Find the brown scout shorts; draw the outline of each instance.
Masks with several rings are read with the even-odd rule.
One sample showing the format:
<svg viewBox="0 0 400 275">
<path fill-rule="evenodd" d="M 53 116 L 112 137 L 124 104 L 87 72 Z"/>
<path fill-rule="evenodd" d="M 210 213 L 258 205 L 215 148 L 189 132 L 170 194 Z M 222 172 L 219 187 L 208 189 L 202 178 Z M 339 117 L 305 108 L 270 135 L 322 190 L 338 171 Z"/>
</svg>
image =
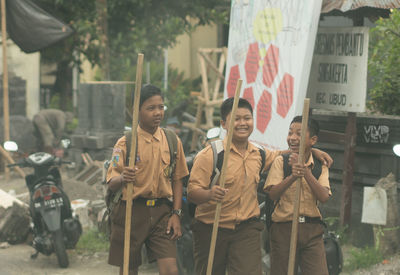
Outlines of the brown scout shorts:
<svg viewBox="0 0 400 275">
<path fill-rule="evenodd" d="M 302 274 L 313 275 L 328 275 L 327 265 L 323 239 L 323 234 L 324 230 L 323 225 L 315 223 L 299 223 L 298 230 L 297 255 L 296 258 L 295 271 L 299 264 Z M 283 223 L 272 223 L 270 230 L 270 242 L 271 250 L 270 254 L 271 264 L 271 274 L 278 275 L 286 275 L 288 271 L 289 254 L 292 222 L 285 222 Z"/>
<path fill-rule="evenodd" d="M 130 270 L 134 269 L 141 265 L 142 261 L 141 256 L 141 250 L 143 243 L 146 245 L 148 258 L 150 262 L 163 258 L 176 258 L 176 242 L 169 239 L 170 235 L 166 234 L 167 225 L 171 211 L 171 207 L 167 204 L 163 203 L 152 207 L 145 204 L 134 199 L 132 209 L 131 237 L 130 242 Z M 108 262 L 110 265 L 123 266 L 124 244 L 124 233 L 126 205 L 125 201 L 120 201 L 113 210 L 112 217 L 112 223 L 110 241 L 110 245 Z"/>
<path fill-rule="evenodd" d="M 238 225 L 233 229 L 219 228 L 216 242 L 213 266 L 212 275 L 225 275 L 227 270 L 229 275 L 261 275 L 262 271 L 261 266 L 261 232 L 265 225 L 256 219 L 251 219 Z M 193 220 L 192 227 L 194 246 L 195 274 L 200 275 L 206 274 L 211 237 L 213 224 L 205 224 L 197 220 Z"/>
</svg>

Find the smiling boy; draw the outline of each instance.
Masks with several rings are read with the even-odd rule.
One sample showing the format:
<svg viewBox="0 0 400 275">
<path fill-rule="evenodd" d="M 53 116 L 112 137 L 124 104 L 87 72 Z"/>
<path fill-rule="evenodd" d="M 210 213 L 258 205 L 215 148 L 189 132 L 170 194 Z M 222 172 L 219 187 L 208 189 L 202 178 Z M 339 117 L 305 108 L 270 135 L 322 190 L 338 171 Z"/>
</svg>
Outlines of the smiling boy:
<svg viewBox="0 0 400 275">
<path fill-rule="evenodd" d="M 302 178 L 300 201 L 296 268 L 299 263 L 302 274 L 315 275 L 328 275 L 326 259 L 322 236 L 324 231 L 321 214 L 317 206 L 319 201 L 323 203 L 327 201 L 331 195 L 329 181 L 329 176 L 328 167 L 316 160 L 311 151 L 318 138 L 319 127 L 317 122 L 311 118 L 308 122 L 308 127 L 305 140 L 305 147 L 304 164 L 298 164 L 298 156 L 300 144 L 300 139 L 302 116 L 297 116 L 291 122 L 287 138 L 287 142 L 292 152 L 290 163 L 288 157 L 279 156 L 273 163 L 268 175 L 264 190 L 269 193 L 270 198 L 276 202 L 276 207 L 272 215 L 272 224 L 270 230 L 270 241 L 271 251 L 270 255 L 271 263 L 271 274 L 282 275 L 286 275 L 288 271 L 288 267 L 291 232 L 295 194 L 295 184 L 293 184 L 298 178 Z"/>
<path fill-rule="evenodd" d="M 232 142 L 225 180 L 225 188 L 221 188 L 218 183 L 210 188 L 210 181 L 213 171 L 213 152 L 211 146 L 205 147 L 197 156 L 192 169 L 188 187 L 188 198 L 197 205 L 195 216 L 192 227 L 194 246 L 195 272 L 199 275 L 206 273 L 211 236 L 217 202 L 222 202 L 221 212 L 212 273 L 214 275 L 225 275 L 226 269 L 230 275 L 261 274 L 261 232 L 265 225 L 259 221 L 260 211 L 257 198 L 257 188 L 260 177 L 260 170 L 267 169 L 278 155 L 290 151 L 273 151 L 265 150 L 265 164 L 262 168 L 262 158 L 260 152 L 260 147 L 247 140 L 253 131 L 254 123 L 252 105 L 246 100 L 240 97 L 234 124 Z M 233 98 L 228 98 L 221 104 L 221 126 L 227 130 L 233 104 Z M 226 138 L 223 142 L 225 148 L 226 144 Z"/>
<path fill-rule="evenodd" d="M 147 249 L 149 261 L 157 260 L 160 274 L 178 274 L 176 259 L 176 245 L 175 240 L 181 236 L 181 227 L 180 223 L 182 196 L 182 184 L 181 179 L 189 174 L 186 163 L 181 141 L 177 137 L 176 163 L 174 170 L 171 162 L 168 141 L 164 130 L 159 127 L 164 115 L 164 102 L 160 89 L 152 85 L 146 85 L 142 87 L 139 108 L 139 124 L 137 130 L 137 151 L 135 168 L 129 168 L 128 163 L 127 141 L 125 136 L 119 139 L 114 147 L 112 161 L 107 174 L 108 187 L 113 193 L 123 187 L 122 200 L 113 208 L 109 256 L 109 264 L 120 266 L 120 274 L 122 274 L 124 240 L 125 218 L 126 184 L 133 184 L 133 198 L 129 274 L 137 274 L 138 268 L 141 263 L 141 248 L 144 243 Z"/>
</svg>

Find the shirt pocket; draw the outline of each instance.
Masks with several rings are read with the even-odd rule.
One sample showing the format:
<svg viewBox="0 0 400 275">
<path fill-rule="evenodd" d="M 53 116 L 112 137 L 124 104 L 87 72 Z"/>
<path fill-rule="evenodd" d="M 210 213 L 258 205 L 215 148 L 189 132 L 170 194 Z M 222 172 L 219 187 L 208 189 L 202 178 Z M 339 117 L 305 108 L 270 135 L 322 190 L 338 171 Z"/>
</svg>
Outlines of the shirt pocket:
<svg viewBox="0 0 400 275">
<path fill-rule="evenodd" d="M 148 171 L 149 160 L 146 159 L 141 157 L 139 154 L 135 163 L 135 167 L 137 168 L 136 173 L 136 181 L 134 185 L 134 186 L 139 187 L 145 185 L 146 180 L 150 175 L 146 174 L 149 170 Z"/>
<path fill-rule="evenodd" d="M 296 188 L 296 180 L 283 194 L 281 197 L 281 199 L 289 202 L 293 202 L 295 198 Z"/>
<path fill-rule="evenodd" d="M 225 179 L 224 188 L 230 189 L 228 188 L 230 188 L 234 185 L 234 181 L 235 179 L 234 175 L 230 174 L 227 174 L 226 172 Z M 221 178 L 221 175 L 220 176 Z"/>
</svg>

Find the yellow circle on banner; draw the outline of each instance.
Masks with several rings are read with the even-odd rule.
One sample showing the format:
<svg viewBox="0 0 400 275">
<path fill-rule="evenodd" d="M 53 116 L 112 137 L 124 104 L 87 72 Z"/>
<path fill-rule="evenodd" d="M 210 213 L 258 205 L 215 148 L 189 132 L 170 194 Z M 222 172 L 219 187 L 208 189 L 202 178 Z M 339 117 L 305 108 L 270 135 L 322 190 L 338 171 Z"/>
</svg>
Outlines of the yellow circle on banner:
<svg viewBox="0 0 400 275">
<path fill-rule="evenodd" d="M 276 8 L 266 8 L 258 13 L 254 21 L 253 34 L 256 40 L 263 43 L 268 43 L 276 38 L 277 34 L 282 31 L 283 26 L 283 22 L 282 13 L 280 9 Z"/>
</svg>

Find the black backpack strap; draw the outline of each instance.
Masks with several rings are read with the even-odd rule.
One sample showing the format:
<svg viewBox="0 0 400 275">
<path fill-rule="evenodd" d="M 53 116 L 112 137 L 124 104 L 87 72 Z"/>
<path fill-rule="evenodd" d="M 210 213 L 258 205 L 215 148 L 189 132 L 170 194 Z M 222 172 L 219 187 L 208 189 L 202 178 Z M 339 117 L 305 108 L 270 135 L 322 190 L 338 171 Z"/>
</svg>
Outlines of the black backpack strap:
<svg viewBox="0 0 400 275">
<path fill-rule="evenodd" d="M 283 160 L 283 167 L 284 177 L 282 178 L 286 179 L 285 178 L 292 174 L 292 169 L 290 165 L 289 166 L 289 161 L 290 153 L 286 154 L 282 154 Z"/>
<path fill-rule="evenodd" d="M 264 149 L 260 148 L 259 147 L 259 152 L 261 156 L 261 167 L 259 172 L 260 178 L 262 177 L 263 169 L 265 165 L 266 159 L 266 153 Z"/>
<path fill-rule="evenodd" d="M 314 156 L 314 153 L 313 155 L 314 165 L 312 171 L 312 173 L 317 180 L 318 180 L 322 172 L 322 162 Z"/>
<path fill-rule="evenodd" d="M 170 177 L 172 181 L 176 166 L 177 150 L 177 137 L 174 131 L 170 129 L 166 128 L 162 128 L 166 136 L 169 148 L 170 156 Z"/>
</svg>

